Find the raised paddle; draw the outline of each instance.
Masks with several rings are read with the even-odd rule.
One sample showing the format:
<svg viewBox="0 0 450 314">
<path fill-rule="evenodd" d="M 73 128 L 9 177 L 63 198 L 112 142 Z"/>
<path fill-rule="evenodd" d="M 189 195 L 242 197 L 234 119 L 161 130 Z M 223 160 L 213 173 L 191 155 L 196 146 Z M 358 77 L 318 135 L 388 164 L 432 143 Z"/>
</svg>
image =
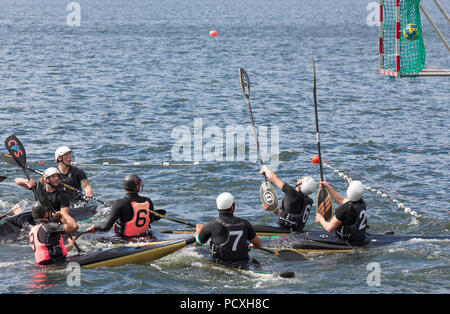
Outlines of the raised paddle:
<svg viewBox="0 0 450 314">
<path fill-rule="evenodd" d="M 324 186 L 320 185 L 317 195 L 316 204 L 316 213 L 318 213 L 324 217 L 326 221 L 330 221 L 333 216 L 333 204 L 330 192 Z M 314 58 L 312 52 L 311 53 L 313 67 L 314 81 L 313 89 L 314 101 L 315 114 L 316 132 L 316 136 L 318 152 L 319 157 L 320 171 L 321 181 L 324 181 L 323 174 L 323 170 L 321 153 L 320 144 L 319 125 L 318 118 L 317 97 L 316 86 L 316 75 Z"/>
<path fill-rule="evenodd" d="M 5 145 L 7 149 L 11 156 L 17 164 L 21 167 L 25 174 L 28 180 L 30 180 L 30 178 L 26 165 L 26 153 L 24 147 L 20 141 L 16 136 L 17 135 L 13 134 L 11 135 L 5 139 Z M 38 194 L 36 190 L 36 186 L 35 185 L 32 189 L 36 199 L 42 202 L 41 198 L 38 197 Z"/>
<path fill-rule="evenodd" d="M 255 124 L 252 112 L 250 101 L 250 83 L 248 75 L 244 69 L 240 68 L 239 70 L 240 82 L 245 98 L 246 98 L 251 121 L 253 127 L 256 144 L 258 157 L 261 167 L 263 166 L 263 162 L 261 153 Z M 260 194 L 261 202 L 268 205 L 267 210 L 271 211 L 275 210 L 278 206 L 278 199 L 275 191 L 272 185 L 264 173 L 264 178 L 262 183 L 260 187 Z"/>
</svg>

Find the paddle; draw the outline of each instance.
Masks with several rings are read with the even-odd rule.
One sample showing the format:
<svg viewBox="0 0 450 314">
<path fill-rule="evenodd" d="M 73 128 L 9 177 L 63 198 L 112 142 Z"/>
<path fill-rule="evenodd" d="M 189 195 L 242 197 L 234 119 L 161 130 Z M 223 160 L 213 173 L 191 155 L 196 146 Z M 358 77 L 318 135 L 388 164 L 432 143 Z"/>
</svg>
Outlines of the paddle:
<svg viewBox="0 0 450 314">
<path fill-rule="evenodd" d="M 326 221 L 330 221 L 333 216 L 333 204 L 330 192 L 324 186 L 320 185 L 317 195 L 316 204 L 316 213 L 318 213 L 324 217 Z M 312 52 L 311 53 L 313 67 L 314 81 L 313 91 L 314 99 L 315 114 L 316 132 L 316 136 L 318 151 L 319 158 L 320 170 L 321 181 L 324 181 L 323 174 L 323 170 L 321 153 L 320 144 L 319 125 L 318 120 L 317 97 L 316 86 L 316 75 L 314 58 Z"/>
<path fill-rule="evenodd" d="M 27 203 L 23 200 L 18 203 L 14 205 L 8 213 L 2 215 L 1 213 L 0 216 L 0 220 L 1 220 L 6 217 L 10 218 L 18 215 L 24 212 Z"/>
<path fill-rule="evenodd" d="M 16 136 L 17 135 L 13 134 L 11 135 L 5 139 L 5 145 L 7 149 L 11 156 L 17 164 L 21 167 L 25 174 L 28 180 L 30 180 L 30 177 L 27 170 L 26 163 L 26 153 L 24 147 L 20 141 Z M 38 194 L 36 190 L 36 186 L 33 186 L 32 190 L 37 200 L 41 201 L 42 204 L 42 199 L 38 197 Z"/>
<path fill-rule="evenodd" d="M 306 258 L 304 255 L 294 250 L 286 249 L 282 249 L 277 251 L 262 247 L 257 248 L 259 249 L 277 256 L 281 259 L 284 260 L 305 260 Z"/>
<path fill-rule="evenodd" d="M 7 177 L 2 175 L 0 175 L 0 182 L 4 181 Z"/>
<path fill-rule="evenodd" d="M 150 213 L 161 218 L 162 218 L 175 222 L 186 225 L 193 227 L 196 227 L 196 225 L 179 219 L 168 217 L 162 214 L 152 210 L 149 210 Z"/>
<path fill-rule="evenodd" d="M 0 160 L 13 166 L 20 166 L 11 155 L 7 154 L 0 154 Z M 94 197 L 91 198 L 91 199 L 100 203 L 106 207 L 108 207 L 111 205 L 111 201 L 104 201 Z M 69 185 L 62 183 L 61 184 L 68 189 L 75 191 L 84 196 L 83 191 Z M 26 169 L 35 173 L 39 175 L 43 175 L 43 172 L 27 167 L 25 167 Z"/>
<path fill-rule="evenodd" d="M 248 108 L 250 117 L 252 123 L 256 144 L 258 157 L 261 167 L 263 166 L 263 162 L 261 153 L 255 124 L 252 112 L 250 101 L 250 83 L 248 75 L 244 69 L 240 68 L 239 70 L 240 82 L 244 95 L 247 101 Z M 275 210 L 278 206 L 278 199 L 275 191 L 272 185 L 264 173 L 264 178 L 262 183 L 260 187 L 260 194 L 261 202 L 268 205 L 267 210 L 271 211 Z"/>
</svg>

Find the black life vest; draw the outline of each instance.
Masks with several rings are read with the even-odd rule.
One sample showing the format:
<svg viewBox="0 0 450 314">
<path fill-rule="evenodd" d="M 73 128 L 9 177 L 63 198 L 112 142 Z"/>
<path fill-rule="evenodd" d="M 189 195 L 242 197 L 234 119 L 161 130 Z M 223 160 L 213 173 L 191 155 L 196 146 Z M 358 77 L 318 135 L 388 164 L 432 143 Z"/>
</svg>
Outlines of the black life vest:
<svg viewBox="0 0 450 314">
<path fill-rule="evenodd" d="M 247 241 L 248 237 L 248 232 L 245 226 L 244 222 L 235 217 L 234 219 L 237 219 L 237 222 L 232 224 L 228 223 L 219 218 L 215 220 L 217 222 L 226 228 L 227 233 L 227 237 L 226 241 L 221 244 L 215 244 L 210 240 L 210 251 L 213 258 L 222 261 L 233 261 L 246 260 L 249 258 Z"/>
<path fill-rule="evenodd" d="M 279 210 L 278 219 L 278 223 L 281 227 L 289 229 L 295 231 L 302 231 L 308 219 L 312 204 L 313 204 L 313 200 L 309 197 L 298 191 L 298 197 L 297 201 L 292 204 L 292 208 L 286 209 L 284 204 L 286 199 L 283 199 L 282 205 Z"/>
<path fill-rule="evenodd" d="M 366 235 L 367 223 L 367 219 L 365 202 L 362 199 L 356 202 L 351 202 L 347 212 L 347 216 L 349 215 L 350 211 L 354 211 L 356 219 L 352 224 L 345 225 L 344 222 L 337 228 L 335 232 L 338 238 L 351 242 L 355 242 L 360 241 L 364 239 Z"/>
</svg>

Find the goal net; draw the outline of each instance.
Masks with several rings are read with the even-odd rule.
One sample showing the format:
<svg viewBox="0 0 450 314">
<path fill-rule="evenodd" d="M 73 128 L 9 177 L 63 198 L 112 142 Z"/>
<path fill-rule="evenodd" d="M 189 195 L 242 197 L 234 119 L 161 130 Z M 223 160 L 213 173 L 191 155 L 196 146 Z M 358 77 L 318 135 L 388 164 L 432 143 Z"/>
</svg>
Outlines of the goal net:
<svg viewBox="0 0 450 314">
<path fill-rule="evenodd" d="M 380 0 L 380 73 L 392 76 L 415 75 L 421 72 L 425 67 L 425 49 L 422 34 L 419 5 L 421 0 Z M 417 38 L 412 40 L 406 38 L 403 33 L 408 24 L 414 24 L 417 28 Z"/>
</svg>

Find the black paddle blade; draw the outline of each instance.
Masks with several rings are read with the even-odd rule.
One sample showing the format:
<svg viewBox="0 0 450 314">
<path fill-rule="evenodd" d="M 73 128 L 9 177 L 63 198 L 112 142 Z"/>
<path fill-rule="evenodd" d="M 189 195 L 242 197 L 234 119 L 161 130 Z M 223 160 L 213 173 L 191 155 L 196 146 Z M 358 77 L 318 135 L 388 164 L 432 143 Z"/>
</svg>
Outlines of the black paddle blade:
<svg viewBox="0 0 450 314">
<path fill-rule="evenodd" d="M 282 249 L 274 253 L 282 260 L 295 260 L 297 261 L 302 260 L 306 260 L 306 256 L 301 253 L 297 252 L 293 249 Z"/>
<path fill-rule="evenodd" d="M 18 138 L 14 134 L 5 139 L 5 145 L 8 151 L 14 159 L 21 167 L 25 167 L 26 163 L 26 155 L 25 150 L 22 144 Z"/>
<path fill-rule="evenodd" d="M 281 271 L 283 272 L 276 273 L 276 277 L 287 278 L 291 278 L 295 277 L 295 273 L 293 271 L 287 270 L 285 271 Z"/>
<path fill-rule="evenodd" d="M 4 181 L 7 177 L 2 175 L 0 175 L 0 182 Z"/>
<path fill-rule="evenodd" d="M 249 78 L 246 72 L 243 68 L 240 68 L 239 71 L 240 78 L 240 82 L 244 95 L 247 99 L 247 101 L 250 97 L 250 83 Z"/>
<path fill-rule="evenodd" d="M 330 221 L 332 219 L 333 215 L 333 204 L 331 196 L 329 192 L 325 187 L 321 186 L 320 185 L 317 195 L 316 204 L 316 213 L 318 213 L 324 217 L 326 221 Z"/>
<path fill-rule="evenodd" d="M 262 183 L 260 187 L 260 196 L 262 204 L 267 204 L 268 206 L 267 210 L 270 211 L 274 211 L 278 206 L 278 199 L 275 191 L 271 183 L 266 179 L 268 178 L 264 178 Z"/>
</svg>

